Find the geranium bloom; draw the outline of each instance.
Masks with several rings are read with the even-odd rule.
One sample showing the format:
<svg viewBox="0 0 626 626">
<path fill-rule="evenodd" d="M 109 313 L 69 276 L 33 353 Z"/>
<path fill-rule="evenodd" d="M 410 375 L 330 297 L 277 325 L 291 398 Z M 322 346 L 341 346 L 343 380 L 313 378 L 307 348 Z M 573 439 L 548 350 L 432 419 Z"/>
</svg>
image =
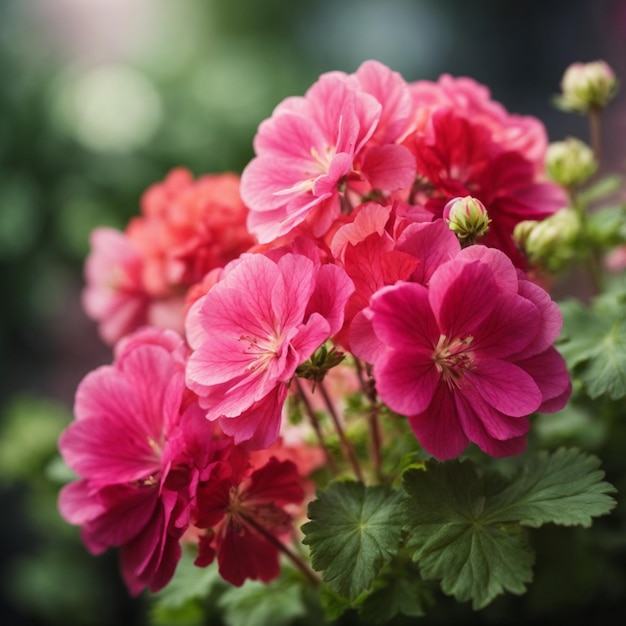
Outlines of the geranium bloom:
<svg viewBox="0 0 626 626">
<path fill-rule="evenodd" d="M 340 214 L 341 188 L 351 181 L 365 181 L 369 187 L 384 191 L 391 191 L 409 186 L 415 175 L 415 160 L 405 148 L 394 143 L 402 138 L 410 121 L 411 105 L 406 85 L 400 77 L 381 64 L 368 61 L 352 77 L 338 71 L 322 75 L 303 97 L 288 98 L 275 109 L 271 117 L 261 124 L 254 140 L 255 156 L 242 173 L 242 197 L 251 210 L 248 221 L 248 228 L 264 243 L 286 234 L 305 220 L 315 236 L 322 236 Z"/>
<path fill-rule="evenodd" d="M 543 219 L 567 205 L 567 199 L 563 188 L 545 180 L 545 157 L 547 146 L 547 134 L 542 123 L 534 117 L 511 114 L 499 103 L 492 100 L 488 89 L 469 78 L 455 78 L 444 74 L 437 82 L 419 81 L 409 86 L 415 105 L 415 131 L 404 143 L 416 156 L 419 185 L 414 189 L 413 198 L 428 207 L 436 217 L 441 217 L 445 204 L 454 197 L 472 196 L 483 203 L 491 221 L 489 231 L 480 243 L 503 250 L 519 268 L 526 262 L 513 244 L 512 233 L 515 225 L 525 219 Z"/>
<path fill-rule="evenodd" d="M 254 237 L 248 233 L 245 226 L 247 210 L 239 195 L 239 178 L 233 174 L 205 175 L 194 181 L 188 170 L 180 168 L 172 171 L 164 181 L 148 188 L 141 199 L 142 215 L 133 219 L 124 233 L 109 229 L 97 229 L 92 236 L 92 250 L 87 260 L 85 276 L 87 285 L 83 295 L 83 302 L 87 314 L 98 322 L 101 337 L 110 344 L 142 325 L 148 324 L 183 332 L 184 293 L 213 269 L 224 266 L 255 243 Z"/>
<path fill-rule="evenodd" d="M 130 593 L 137 594 L 146 586 L 155 591 L 165 586 L 172 576 L 180 556 L 179 540 L 187 527 L 193 484 L 206 477 L 215 448 L 212 442 L 212 431 L 195 402 L 191 401 L 184 382 L 184 342 L 171 331 L 151 329 L 130 338 L 117 349 L 114 365 L 101 367 L 86 376 L 77 389 L 74 421 L 63 433 L 58 446 L 66 462 L 81 478 L 62 489 L 59 502 L 60 510 L 66 521 L 82 526 L 81 535 L 88 549 L 96 555 L 111 547 L 119 547 L 122 574 Z"/>
<path fill-rule="evenodd" d="M 372 324 L 377 337 L 387 347 L 373 364 L 377 390 L 383 402 L 396 412 L 406 415 L 416 436 L 425 449 L 440 460 L 458 456 L 471 441 L 489 454 L 497 457 L 520 453 L 526 446 L 527 416 L 536 411 L 552 412 L 563 407 L 569 396 L 571 387 L 564 361 L 551 345 L 560 331 L 560 311 L 544 291 L 528 281 L 519 279 L 513 265 L 502 252 L 472 245 L 434 271 L 427 288 L 419 283 L 402 283 L 382 289 L 373 296 L 370 307 Z"/>
<path fill-rule="evenodd" d="M 286 253 L 276 261 L 260 254 L 246 254 L 225 268 L 224 276 L 203 298 L 188 319 L 188 336 L 193 338 L 195 350 L 188 361 L 187 384 L 198 394 L 209 419 L 220 419 L 221 428 L 238 442 L 248 440 L 253 447 L 268 447 L 277 439 L 280 424 L 282 407 L 287 393 L 287 385 L 298 366 L 342 326 L 344 305 L 354 287 L 342 268 L 332 265 L 319 265 L 305 255 Z"/>
<path fill-rule="evenodd" d="M 292 461 L 279 461 L 273 457 L 261 467 L 253 470 L 241 451 L 234 448 L 227 461 L 221 464 L 211 480 L 199 486 L 197 493 L 197 507 L 195 523 L 197 527 L 210 529 L 208 534 L 200 537 L 199 550 L 196 565 L 205 566 L 212 562 L 216 553 L 220 575 L 227 581 L 236 586 L 241 586 L 246 579 L 256 579 L 267 582 L 277 577 L 280 571 L 278 542 L 292 530 L 293 522 L 291 515 L 285 510 L 285 506 L 300 503 L 305 496 L 296 466 Z"/>
<path fill-rule="evenodd" d="M 409 89 L 417 109 L 417 126 L 422 128 L 430 115 L 436 108 L 451 107 L 458 114 L 489 129 L 491 139 L 505 150 L 517 152 L 533 163 L 538 174 L 543 172 L 545 154 L 548 143 L 547 133 L 542 122 L 533 116 L 512 114 L 508 112 L 502 104 L 491 99 L 491 94 L 487 87 L 468 77 L 453 77 L 448 74 L 442 74 L 436 82 L 422 80 L 409 84 Z"/>
</svg>

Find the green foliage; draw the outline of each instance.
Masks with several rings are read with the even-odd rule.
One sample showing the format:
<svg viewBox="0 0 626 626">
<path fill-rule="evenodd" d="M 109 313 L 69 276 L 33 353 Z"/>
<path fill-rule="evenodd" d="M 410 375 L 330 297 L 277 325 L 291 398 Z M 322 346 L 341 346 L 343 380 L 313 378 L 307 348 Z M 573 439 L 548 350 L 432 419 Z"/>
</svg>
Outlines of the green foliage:
<svg viewBox="0 0 626 626">
<path fill-rule="evenodd" d="M 626 293 L 609 293 L 593 301 L 591 308 L 576 300 L 571 300 L 561 303 L 564 327 L 562 335 L 558 343 L 558 348 L 566 360 L 570 371 L 581 380 L 588 395 L 595 399 L 605 394 L 612 399 L 623 398 L 626 392 Z"/>
<path fill-rule="evenodd" d="M 317 571 L 323 571 L 324 580 L 332 590 L 352 600 L 369 588 L 384 562 L 388 561 L 398 548 L 402 529 L 403 495 L 385 486 L 366 486 L 355 482 L 334 482 L 325 490 L 318 493 L 317 499 L 310 504 L 308 514 L 310 521 L 302 527 L 305 536 L 303 543 L 310 546 L 313 568 Z"/>
<path fill-rule="evenodd" d="M 382 575 L 373 583 L 371 592 L 363 598 L 360 604 L 360 614 L 367 623 L 386 624 L 393 618 L 398 615 L 421 617 L 425 615 L 425 606 L 431 602 L 430 595 L 419 575 L 417 568 L 409 562 L 404 562 L 399 559 L 393 561 L 390 567 L 384 566 Z"/>
<path fill-rule="evenodd" d="M 50 400 L 20 395 L 14 397 L 5 409 L 0 424 L 0 476 L 5 483 L 32 477 L 43 471 L 46 464 L 57 452 L 57 440 L 62 430 L 71 420 L 71 414 L 65 407 Z"/>
<path fill-rule="evenodd" d="M 537 527 L 547 523 L 589 526 L 593 517 L 608 513 L 616 503 L 609 495 L 614 489 L 609 483 L 604 482 L 598 459 L 577 450 L 561 449 L 551 455 L 543 452 L 527 460 L 519 474 L 506 482 L 499 474 L 482 472 L 474 462 L 453 461 L 445 463 L 428 462 L 426 471 L 411 469 L 404 474 L 404 485 L 411 498 L 407 502 L 407 546 L 419 565 L 422 577 L 427 580 L 439 580 L 443 591 L 461 602 L 472 601 L 473 609 L 481 609 L 505 591 L 521 595 L 532 578 L 532 568 L 535 556 L 524 527 Z"/>
<path fill-rule="evenodd" d="M 302 595 L 302 588 L 297 578 L 284 576 L 279 579 L 268 584 L 255 581 L 248 581 L 240 588 L 231 587 L 220 598 L 218 604 L 223 611 L 222 616 L 226 626 L 239 626 L 244 623 L 248 626 L 287 626 L 306 614 L 306 609 Z"/>
</svg>

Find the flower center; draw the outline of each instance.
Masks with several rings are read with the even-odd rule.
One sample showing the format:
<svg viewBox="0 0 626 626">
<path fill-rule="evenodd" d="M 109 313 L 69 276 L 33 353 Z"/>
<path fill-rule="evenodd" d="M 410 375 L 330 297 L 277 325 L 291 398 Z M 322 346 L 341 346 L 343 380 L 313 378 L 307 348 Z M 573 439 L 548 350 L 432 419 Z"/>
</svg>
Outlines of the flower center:
<svg viewBox="0 0 626 626">
<path fill-rule="evenodd" d="M 282 339 L 278 333 L 274 333 L 269 337 L 260 339 L 251 335 L 241 335 L 238 340 L 242 342 L 247 342 L 248 345 L 244 348 L 243 352 L 251 357 L 251 361 L 247 367 L 248 371 L 253 372 L 260 370 L 265 370 L 273 359 L 278 358 L 281 350 Z"/>
<path fill-rule="evenodd" d="M 438 371 L 449 388 L 458 387 L 464 370 L 471 370 L 473 366 L 473 361 L 474 353 L 470 351 L 469 347 L 473 340 L 473 336 L 468 336 L 462 339 L 461 338 L 449 339 L 442 333 L 433 353 L 432 358 Z"/>
</svg>

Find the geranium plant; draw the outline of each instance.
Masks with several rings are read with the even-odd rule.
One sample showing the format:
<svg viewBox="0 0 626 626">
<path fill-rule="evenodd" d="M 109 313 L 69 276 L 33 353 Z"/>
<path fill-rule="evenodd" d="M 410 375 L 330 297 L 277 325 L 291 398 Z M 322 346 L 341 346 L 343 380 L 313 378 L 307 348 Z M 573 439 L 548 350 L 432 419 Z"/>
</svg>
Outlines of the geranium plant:
<svg viewBox="0 0 626 626">
<path fill-rule="evenodd" d="M 65 520 L 80 526 L 83 542 L 94 555 L 114 547 L 119 553 L 121 574 L 130 594 L 154 593 L 154 620 L 194 620 L 220 612 L 226 623 L 318 623 L 344 619 L 378 623 L 425 615 L 447 595 L 480 611 L 502 593 L 523 594 L 533 579 L 534 552 L 528 531 L 546 524 L 587 527 L 614 508 L 613 488 L 586 445 L 553 446 L 539 426 L 569 407 L 603 397 L 614 402 L 626 396 L 625 288 L 610 270 L 624 268 L 626 233 L 623 205 L 609 203 L 622 182 L 616 177 L 599 178 L 601 114 L 618 87 L 607 64 L 576 64 L 565 73 L 559 105 L 591 116 L 592 147 L 573 139 L 549 146 L 544 125 L 534 117 L 511 114 L 473 79 L 448 77 L 411 83 L 377 61 L 367 61 L 353 74 L 329 71 L 302 96 L 288 98 L 260 125 L 254 141 L 255 156 L 242 172 L 194 176 L 180 167 L 145 192 L 139 214 L 123 232 L 97 228 L 86 265 L 85 308 L 114 352 L 114 361 L 86 375 L 76 393 L 75 420 L 59 438 L 60 453 L 78 477 L 62 489 L 58 505 Z M 550 293 L 566 270 L 589 287 L 558 303 Z"/>
</svg>

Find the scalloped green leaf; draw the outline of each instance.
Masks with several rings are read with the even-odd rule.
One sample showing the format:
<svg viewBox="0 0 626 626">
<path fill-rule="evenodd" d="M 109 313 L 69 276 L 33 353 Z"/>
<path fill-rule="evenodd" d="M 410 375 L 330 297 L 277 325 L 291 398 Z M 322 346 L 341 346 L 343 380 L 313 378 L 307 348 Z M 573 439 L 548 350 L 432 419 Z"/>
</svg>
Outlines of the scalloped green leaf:
<svg viewBox="0 0 626 626">
<path fill-rule="evenodd" d="M 331 484 L 325 491 L 319 492 L 316 500 L 310 503 L 308 513 L 310 521 L 301 528 L 305 535 L 303 543 L 310 546 L 313 569 L 323 572 L 323 579 L 333 591 L 352 600 L 369 588 L 383 564 L 395 554 L 399 546 L 403 522 L 402 518 L 404 494 L 383 486 L 366 486 L 356 482 L 337 482 Z"/>
<path fill-rule="evenodd" d="M 505 481 L 499 474 L 481 472 L 472 461 L 453 461 L 445 463 L 428 462 L 425 471 L 411 469 L 404 473 L 403 483 L 410 498 L 407 502 L 407 545 L 419 566 L 422 577 L 427 580 L 439 580 L 443 591 L 461 602 L 471 601 L 475 610 L 485 607 L 496 597 L 505 592 L 521 594 L 532 579 L 534 551 L 528 543 L 526 527 L 538 527 L 546 523 L 589 527 L 593 517 L 607 514 L 616 504 L 609 494 L 615 489 L 604 478 L 597 458 L 575 449 L 561 449 L 552 454 L 543 452 L 527 460 L 518 476 Z"/>
<path fill-rule="evenodd" d="M 608 293 L 606 299 L 596 301 L 591 309 L 585 308 L 580 302 L 570 301 L 561 304 L 564 323 L 564 330 L 557 346 L 573 373 L 582 381 L 589 396 L 593 399 L 605 394 L 614 399 L 620 399 L 626 395 L 626 321 L 622 308 L 609 306 L 606 301 L 609 297 L 618 300 L 623 296 Z"/>
</svg>

